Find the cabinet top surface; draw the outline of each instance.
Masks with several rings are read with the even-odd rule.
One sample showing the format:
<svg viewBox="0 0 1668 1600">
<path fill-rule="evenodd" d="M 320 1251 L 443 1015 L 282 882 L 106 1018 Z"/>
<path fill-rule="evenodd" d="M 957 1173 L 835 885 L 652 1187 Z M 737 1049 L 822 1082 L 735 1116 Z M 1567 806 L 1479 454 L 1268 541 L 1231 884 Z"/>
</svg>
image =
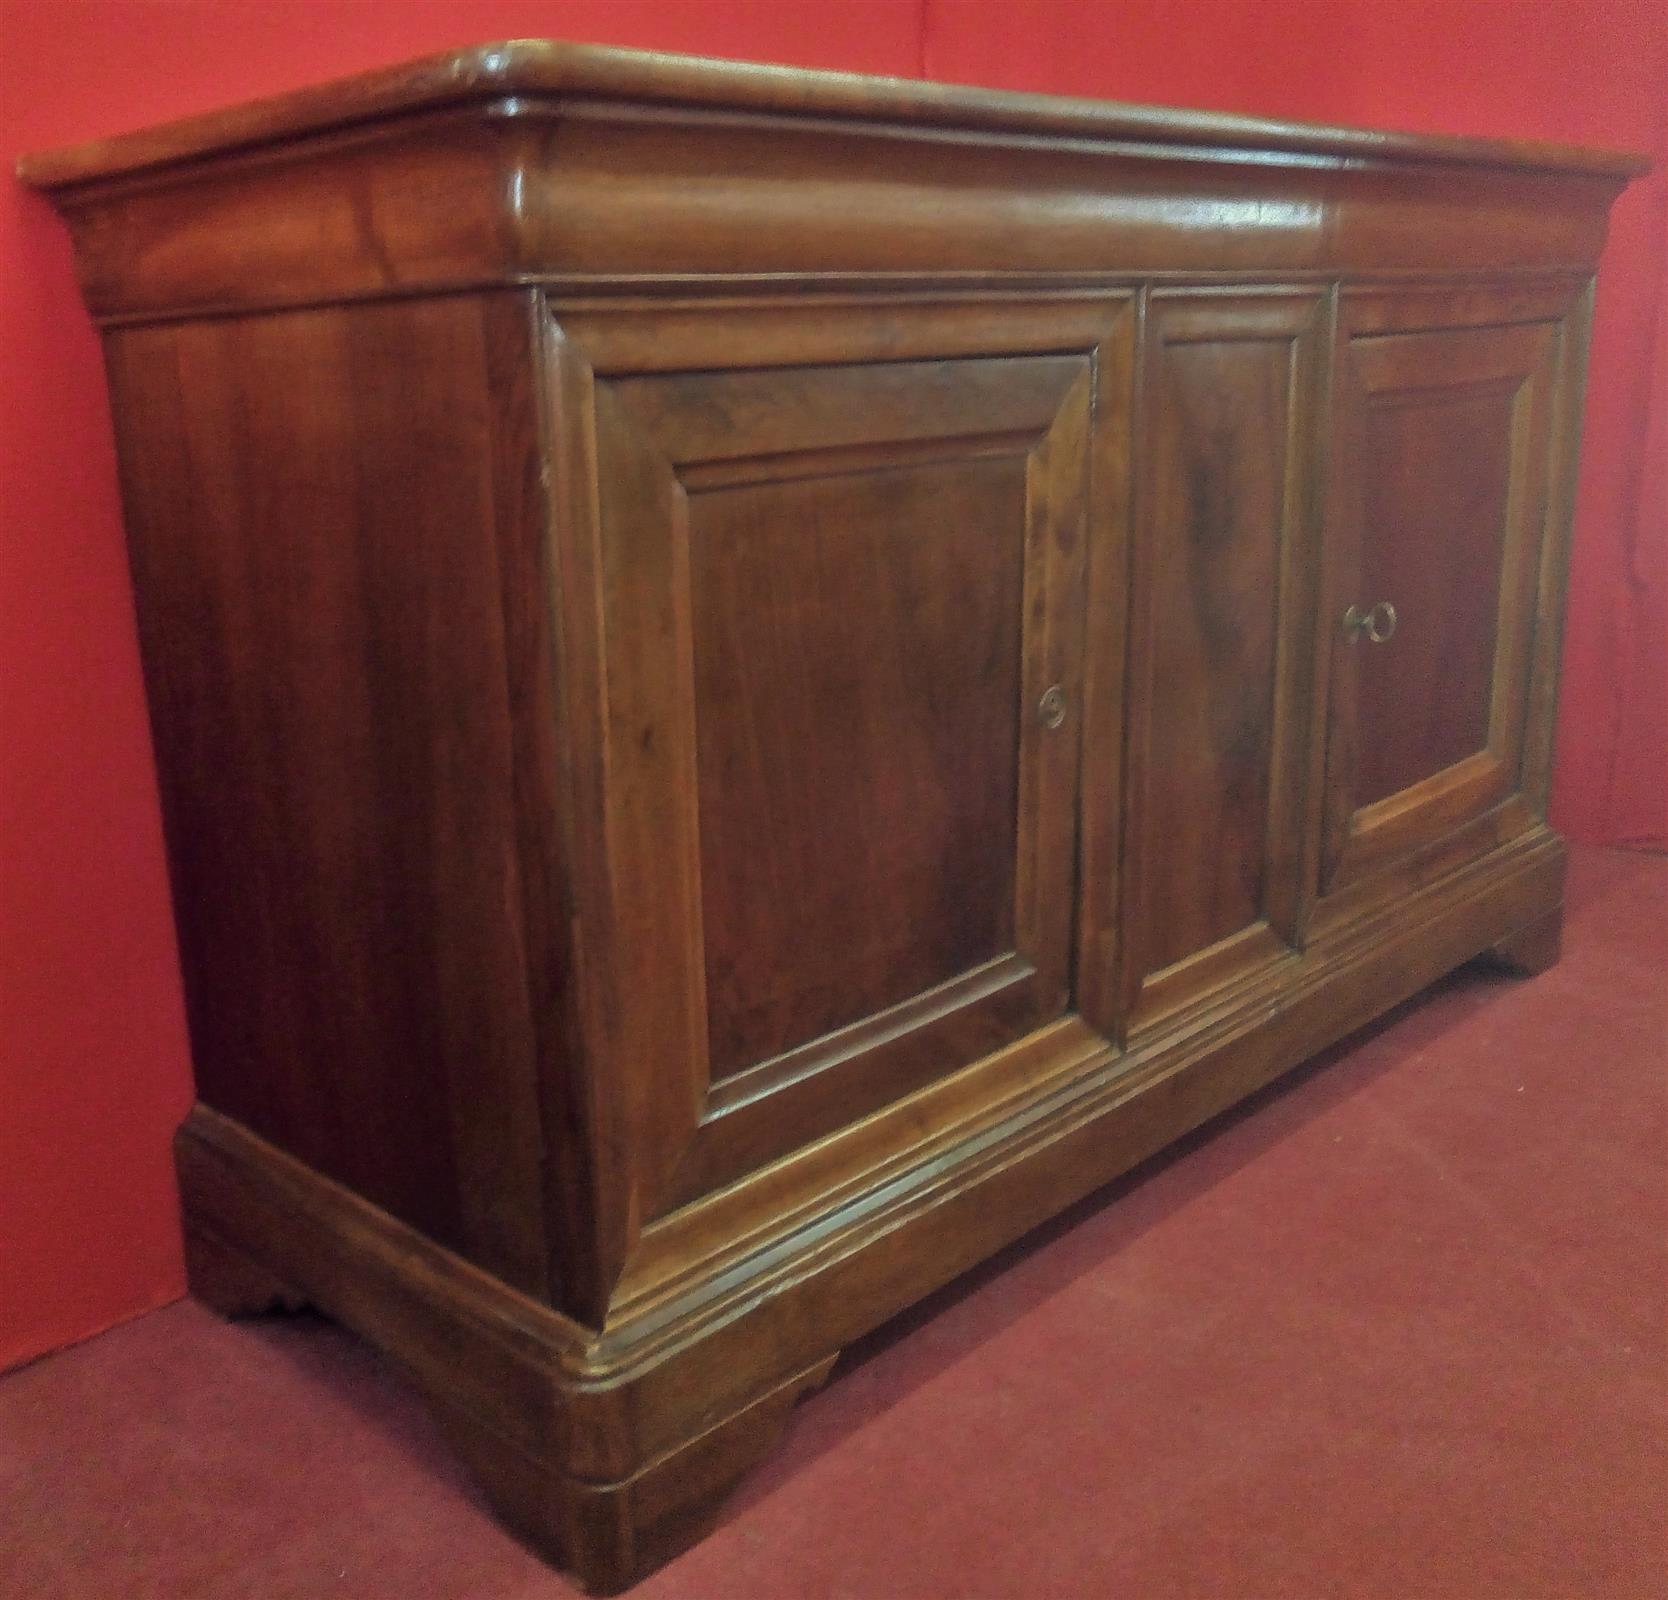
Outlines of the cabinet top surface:
<svg viewBox="0 0 1668 1600">
<path fill-rule="evenodd" d="M 1124 145 L 1196 149 L 1223 159 L 1311 160 L 1327 164 L 1382 162 L 1490 167 L 1622 178 L 1647 170 L 1648 160 L 1635 154 L 1530 142 L 1382 132 L 1082 99 L 987 90 L 904 79 L 781 67 L 555 41 L 516 40 L 453 51 L 111 138 L 26 156 L 17 165 L 21 179 L 49 190 L 428 110 L 512 100 L 595 102 L 923 128 L 974 138 L 991 134 Z"/>
</svg>

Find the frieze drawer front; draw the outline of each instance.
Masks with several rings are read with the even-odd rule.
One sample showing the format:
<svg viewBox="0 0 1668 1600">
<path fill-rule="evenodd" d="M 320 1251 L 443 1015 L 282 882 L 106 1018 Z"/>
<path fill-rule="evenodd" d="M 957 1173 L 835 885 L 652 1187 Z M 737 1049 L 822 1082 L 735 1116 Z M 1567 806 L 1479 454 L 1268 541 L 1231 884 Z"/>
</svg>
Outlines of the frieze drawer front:
<svg viewBox="0 0 1668 1600">
<path fill-rule="evenodd" d="M 199 1098 L 176 1140 L 193 1292 L 230 1314 L 311 1301 L 403 1364 L 511 1527 L 594 1590 L 620 1589 L 689 1544 L 849 1341 L 1448 970 L 1483 954 L 1530 973 L 1557 958 L 1564 852 L 1545 815 L 1587 326 L 1608 207 L 1641 162 L 1609 152 L 1323 128 L 524 41 L 460 52 L 20 163 L 64 215 L 106 355 Z"/>
</svg>

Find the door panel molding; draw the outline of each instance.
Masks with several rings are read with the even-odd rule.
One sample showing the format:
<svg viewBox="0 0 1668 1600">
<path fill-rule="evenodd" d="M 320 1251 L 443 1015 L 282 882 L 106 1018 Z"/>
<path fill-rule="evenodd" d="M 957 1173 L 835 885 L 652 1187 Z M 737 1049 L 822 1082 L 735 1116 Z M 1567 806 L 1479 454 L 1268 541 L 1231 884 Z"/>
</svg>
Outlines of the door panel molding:
<svg viewBox="0 0 1668 1600">
<path fill-rule="evenodd" d="M 785 356 L 795 316 L 805 319 L 811 362 L 731 369 L 703 367 L 730 327 L 738 350 L 757 306 L 680 308 L 653 339 L 654 313 L 550 306 L 545 339 L 555 470 L 554 595 L 565 715 L 593 721 L 592 764 L 571 774 L 571 892 L 588 1140 L 621 1155 L 591 1174 L 604 1250 L 593 1287 L 603 1301 L 650 1222 L 997 1050 L 1070 1011 L 1075 938 L 1084 566 L 1097 438 L 1128 418 L 1100 400 L 1105 376 L 1128 371 L 1131 297 L 1113 294 L 1095 303 L 1071 296 L 1050 305 L 1046 347 L 1034 348 L 1039 308 L 1028 300 L 925 320 L 904 336 L 884 304 L 840 307 L 844 337 L 831 338 L 831 307 L 779 308 L 772 321 Z M 730 1013 L 716 1011 L 702 883 L 702 789 L 727 804 L 726 778 L 699 769 L 699 680 L 746 693 L 744 644 L 702 634 L 691 543 L 719 529 L 761 528 L 769 539 L 799 538 L 775 505 L 860 504 L 882 517 L 892 494 L 963 479 L 1003 492 L 1014 472 L 1017 556 L 1014 841 L 1007 933 L 922 988 L 805 1039 L 764 1018 L 750 1036 L 787 1042 L 751 1060 L 737 1041 L 720 1069 L 709 1042 Z M 816 605 L 763 591 L 744 603 L 741 576 L 706 573 L 722 608 L 705 625 L 746 630 L 774 605 Z M 935 572 L 983 542 L 979 529 L 922 522 Z M 1066 711 L 1056 727 L 1036 710 L 1057 689 Z M 839 538 L 867 536 L 836 509 L 827 525 Z M 990 502 L 976 512 L 994 529 L 1006 513 Z M 748 756 L 755 794 L 771 772 Z M 892 583 L 885 556 L 869 582 Z M 612 349 L 628 362 L 618 375 L 608 368 Z M 762 958 L 784 971 L 792 951 Z"/>
<path fill-rule="evenodd" d="M 1535 600 L 1544 536 L 1553 510 L 1549 446 L 1570 292 L 1550 288 L 1527 297 L 1521 290 L 1468 297 L 1468 320 L 1440 317 L 1431 295 L 1407 290 L 1350 290 L 1342 296 L 1336 347 L 1335 445 L 1327 524 L 1325 596 L 1320 621 L 1318 719 L 1323 797 L 1310 879 L 1319 926 L 1395 892 L 1397 863 L 1410 864 L 1479 816 L 1529 817 L 1525 807 L 1501 807 L 1522 789 Z M 1340 620 L 1347 609 L 1397 597 L 1365 592 L 1368 539 L 1406 539 L 1409 527 L 1430 537 L 1429 572 L 1441 579 L 1442 563 L 1498 552 L 1485 577 L 1454 572 L 1444 592 L 1450 619 L 1397 616 L 1402 645 L 1348 639 Z M 1461 440 L 1467 427 L 1482 430 L 1445 483 L 1427 451 L 1416 462 L 1430 474 L 1428 515 L 1419 511 L 1420 485 L 1394 450 L 1368 447 L 1369 420 L 1391 414 Z M 1498 546 L 1471 530 L 1446 538 L 1437 524 L 1449 506 L 1464 509 L 1482 493 L 1489 452 L 1498 452 L 1500 478 Z M 1364 728 L 1363 673 L 1383 673 L 1394 665 L 1409 674 L 1403 701 L 1389 680 L 1379 680 L 1378 699 L 1405 719 L 1399 728 Z M 1390 791 L 1363 794 L 1364 740 L 1398 739 L 1396 756 L 1379 753 Z M 1469 686 L 1451 679 L 1479 649 L 1487 654 L 1486 678 Z M 1370 485 L 1375 482 L 1391 509 L 1383 529 L 1368 526 Z M 1484 581 L 1496 595 L 1465 619 L 1466 598 Z M 1420 639 L 1415 630 L 1426 621 L 1450 632 Z M 1380 544 L 1380 559 L 1407 560 L 1396 547 Z M 1450 720 L 1415 726 L 1421 712 Z"/>
<path fill-rule="evenodd" d="M 1130 684 L 1119 1012 L 1128 1036 L 1291 953 L 1298 943 L 1314 573 L 1317 567 L 1322 391 L 1329 297 L 1312 287 L 1154 292 L 1149 301 L 1144 336 L 1130 616 Z"/>
</svg>

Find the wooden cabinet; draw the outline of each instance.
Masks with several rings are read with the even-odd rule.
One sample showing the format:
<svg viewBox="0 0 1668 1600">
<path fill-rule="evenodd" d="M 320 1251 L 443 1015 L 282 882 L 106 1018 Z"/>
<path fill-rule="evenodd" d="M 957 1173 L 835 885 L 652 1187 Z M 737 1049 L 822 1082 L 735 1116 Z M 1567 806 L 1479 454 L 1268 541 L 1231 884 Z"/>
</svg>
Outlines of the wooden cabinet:
<svg viewBox="0 0 1668 1600">
<path fill-rule="evenodd" d="M 1607 207 L 1637 162 L 1598 152 L 1353 132 L 526 43 L 468 51 L 22 164 L 64 213 L 105 344 L 200 1100 L 176 1142 L 194 1291 L 230 1312 L 310 1299 L 405 1366 L 510 1524 L 593 1587 L 618 1587 L 686 1544 L 850 1340 L 1426 983 L 1486 951 L 1530 971 L 1556 955 L 1563 849 L 1544 816 L 1586 319 Z"/>
</svg>

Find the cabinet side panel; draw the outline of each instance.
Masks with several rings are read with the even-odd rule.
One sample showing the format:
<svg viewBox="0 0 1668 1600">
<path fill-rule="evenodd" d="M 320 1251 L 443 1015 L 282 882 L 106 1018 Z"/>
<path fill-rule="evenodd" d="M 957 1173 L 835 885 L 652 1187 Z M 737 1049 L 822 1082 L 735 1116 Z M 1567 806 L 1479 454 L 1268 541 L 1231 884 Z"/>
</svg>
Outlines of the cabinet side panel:
<svg viewBox="0 0 1668 1600">
<path fill-rule="evenodd" d="M 1582 429 L 1582 420 L 1595 284 L 1589 279 L 1561 323 L 1548 481 L 1547 511 L 1538 581 L 1523 764 L 1523 791 L 1536 816 L 1545 821 L 1548 809 L 1571 544 Z"/>
<path fill-rule="evenodd" d="M 119 330 L 107 340 L 135 587 L 200 1099 L 522 1289 L 547 1291 L 539 1185 L 539 1132 L 518 842 L 514 679 L 535 653 L 507 644 L 499 539 L 529 503 L 506 469 L 536 444 L 529 382 L 505 383 L 505 366 L 527 361 L 525 299 L 511 295 L 330 309 Z"/>
</svg>

